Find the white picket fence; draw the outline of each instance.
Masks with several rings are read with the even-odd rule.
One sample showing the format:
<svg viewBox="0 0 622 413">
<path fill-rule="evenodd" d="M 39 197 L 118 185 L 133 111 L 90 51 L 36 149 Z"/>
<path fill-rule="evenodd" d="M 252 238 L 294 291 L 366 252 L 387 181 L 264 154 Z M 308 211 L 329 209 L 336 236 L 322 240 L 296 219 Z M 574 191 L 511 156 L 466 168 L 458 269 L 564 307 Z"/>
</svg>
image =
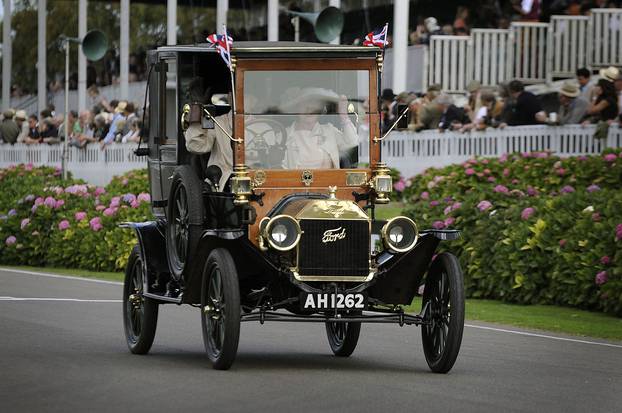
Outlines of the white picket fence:
<svg viewBox="0 0 622 413">
<path fill-rule="evenodd" d="M 382 159 L 390 166 L 398 169 L 405 176 L 413 176 L 430 167 L 439 167 L 463 162 L 475 156 L 496 157 L 506 153 L 550 150 L 560 156 L 570 156 L 600 154 L 605 147 L 622 147 L 622 129 L 617 126 L 610 127 L 608 138 L 602 141 L 593 138 L 595 126 L 568 125 L 559 127 L 541 126 L 521 126 L 466 133 L 450 132 L 441 133 L 435 130 L 428 130 L 420 132 L 398 131 L 392 133 L 382 144 Z M 107 184 L 112 177 L 134 169 L 146 167 L 146 158 L 141 158 L 134 155 L 137 144 L 113 144 L 102 150 L 96 145 L 84 149 L 70 148 L 68 155 L 68 170 L 76 177 L 98 185 Z M 38 165 L 61 166 L 62 148 L 59 144 L 55 146 L 41 145 L 32 146 L 31 145 L 0 145 L 0 168 L 20 163 Z M 369 163 L 369 149 L 367 144 L 360 144 L 359 149 L 359 161 Z"/>
<path fill-rule="evenodd" d="M 574 77 L 576 70 L 582 66 L 595 69 L 612 65 L 622 67 L 622 9 L 594 9 L 591 16 L 552 16 L 550 23 L 513 22 L 509 30 L 495 29 L 473 29 L 470 36 L 432 36 L 428 53 L 426 85 L 439 82 L 445 90 L 451 93 L 462 93 L 470 80 L 477 80 L 486 86 L 494 86 L 513 79 L 519 79 L 526 83 L 544 83 L 551 82 L 553 78 Z"/>
<path fill-rule="evenodd" d="M 105 185 L 115 176 L 133 169 L 146 168 L 146 159 L 134 155 L 137 144 L 112 144 L 102 151 L 98 145 L 92 145 L 82 149 L 73 147 L 69 148 L 67 166 L 69 171 L 76 177 L 97 185 Z M 8 166 L 21 163 L 25 164 L 42 165 L 61 167 L 63 149 L 62 145 L 31 145 L 18 144 L 14 145 L 0 145 L 0 169 Z"/>
<path fill-rule="evenodd" d="M 440 133 L 435 130 L 428 130 L 417 133 L 404 131 L 394 132 L 382 143 L 382 160 L 392 167 L 396 168 L 406 177 L 415 175 L 430 167 L 439 167 L 463 162 L 475 156 L 498 157 L 505 153 L 551 150 L 557 155 L 564 156 L 591 155 L 601 153 L 605 147 L 622 147 L 622 130 L 616 126 L 610 127 L 608 138 L 602 141 L 594 138 L 595 126 L 572 125 L 555 127 L 535 125 L 537 126 L 526 126 L 508 127 L 504 129 L 489 129 L 485 131 L 473 131 L 469 133 L 448 132 Z M 368 162 L 368 149 L 366 145 L 360 145 L 359 150 L 361 162 Z"/>
</svg>

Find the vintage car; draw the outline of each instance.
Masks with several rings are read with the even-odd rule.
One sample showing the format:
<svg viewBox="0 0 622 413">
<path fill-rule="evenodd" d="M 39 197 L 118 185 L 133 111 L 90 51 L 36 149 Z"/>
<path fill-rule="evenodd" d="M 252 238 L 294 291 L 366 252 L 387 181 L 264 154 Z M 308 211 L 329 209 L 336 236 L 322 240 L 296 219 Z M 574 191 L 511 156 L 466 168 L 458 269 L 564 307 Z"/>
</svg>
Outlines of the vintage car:
<svg viewBox="0 0 622 413">
<path fill-rule="evenodd" d="M 452 368 L 460 349 L 464 322 L 463 276 L 458 260 L 450 252 L 436 253 L 440 241 L 459 237 L 456 230 L 419 230 L 414 220 L 401 215 L 386 221 L 375 218 L 375 206 L 388 203 L 393 186 L 387 165 L 381 161 L 381 147 L 379 94 L 383 57 L 379 48 L 284 42 L 236 42 L 231 51 L 232 66 L 228 66 L 214 48 L 205 44 L 161 47 L 148 53 L 149 73 L 145 136 L 136 153 L 147 158 L 154 221 L 124 224 L 135 230 L 137 241 L 128 261 L 123 294 L 125 334 L 131 353 L 147 354 L 154 340 L 160 303 L 188 304 L 199 308 L 205 349 L 214 369 L 228 369 L 236 359 L 241 321 L 324 322 L 329 344 L 334 355 L 346 357 L 354 353 L 362 323 L 389 323 L 421 326 L 424 354 L 431 371 L 445 373 Z M 403 311 L 422 290 L 422 308 L 417 315 Z M 210 141 L 209 151 L 195 149 Z"/>
</svg>

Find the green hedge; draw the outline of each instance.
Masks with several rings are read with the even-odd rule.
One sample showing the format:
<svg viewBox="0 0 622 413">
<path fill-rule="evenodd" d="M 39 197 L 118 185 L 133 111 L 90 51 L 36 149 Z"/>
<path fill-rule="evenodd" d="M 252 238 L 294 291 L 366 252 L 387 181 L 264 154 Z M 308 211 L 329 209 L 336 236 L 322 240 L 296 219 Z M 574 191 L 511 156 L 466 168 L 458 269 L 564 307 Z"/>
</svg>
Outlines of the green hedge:
<svg viewBox="0 0 622 413">
<path fill-rule="evenodd" d="M 444 243 L 444 247 L 458 255 L 465 271 L 467 296 L 498 299 L 520 303 L 561 304 L 622 315 L 622 171 L 622 154 L 617 150 L 609 150 L 600 156 L 563 158 L 556 157 L 547 152 L 514 154 L 497 159 L 473 159 L 460 165 L 428 170 L 422 174 L 395 184 L 407 206 L 407 213 L 423 227 L 460 229 L 463 237 L 458 241 Z"/>
<path fill-rule="evenodd" d="M 99 271 L 112 271 L 124 269 L 131 249 L 135 242 L 135 235 L 132 230 L 119 228 L 118 224 L 125 221 L 143 221 L 151 218 L 146 170 L 134 171 L 113 179 L 105 188 L 88 185 L 81 181 L 70 179 L 63 181 L 58 170 L 46 167 L 34 168 L 30 165 L 19 165 L 0 170 L 0 264 L 67 267 Z"/>
</svg>

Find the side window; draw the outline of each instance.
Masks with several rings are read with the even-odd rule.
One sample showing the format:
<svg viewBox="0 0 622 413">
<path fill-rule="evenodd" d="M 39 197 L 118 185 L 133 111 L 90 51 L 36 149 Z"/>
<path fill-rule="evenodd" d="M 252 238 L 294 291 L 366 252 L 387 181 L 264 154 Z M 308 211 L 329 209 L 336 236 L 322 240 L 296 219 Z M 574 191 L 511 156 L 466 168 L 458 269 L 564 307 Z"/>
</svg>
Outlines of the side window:
<svg viewBox="0 0 622 413">
<path fill-rule="evenodd" d="M 148 95 L 149 108 L 148 113 L 148 117 L 146 120 L 149 132 L 149 143 L 153 145 L 155 137 L 160 137 L 161 133 L 159 129 L 158 120 L 158 112 L 157 110 L 159 106 L 159 73 L 153 68 L 150 74 Z"/>
<path fill-rule="evenodd" d="M 178 113 L 177 90 L 177 63 L 175 59 L 167 59 L 166 61 L 165 84 L 165 135 L 167 142 L 165 143 L 175 143 L 178 137 Z"/>
</svg>

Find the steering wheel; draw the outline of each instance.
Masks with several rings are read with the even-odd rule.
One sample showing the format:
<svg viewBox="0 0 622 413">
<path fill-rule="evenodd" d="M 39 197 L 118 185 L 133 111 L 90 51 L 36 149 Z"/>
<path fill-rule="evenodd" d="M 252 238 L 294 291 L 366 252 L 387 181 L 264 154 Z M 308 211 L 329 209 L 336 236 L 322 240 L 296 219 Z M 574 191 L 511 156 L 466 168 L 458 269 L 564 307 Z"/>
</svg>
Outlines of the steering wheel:
<svg viewBox="0 0 622 413">
<path fill-rule="evenodd" d="M 287 136 L 286 128 L 279 122 L 271 119 L 259 118 L 245 123 L 245 148 L 249 166 L 259 167 L 271 169 L 274 168 L 280 168 L 285 156 Z M 249 152 L 255 152 L 257 156 L 248 156 Z"/>
</svg>

